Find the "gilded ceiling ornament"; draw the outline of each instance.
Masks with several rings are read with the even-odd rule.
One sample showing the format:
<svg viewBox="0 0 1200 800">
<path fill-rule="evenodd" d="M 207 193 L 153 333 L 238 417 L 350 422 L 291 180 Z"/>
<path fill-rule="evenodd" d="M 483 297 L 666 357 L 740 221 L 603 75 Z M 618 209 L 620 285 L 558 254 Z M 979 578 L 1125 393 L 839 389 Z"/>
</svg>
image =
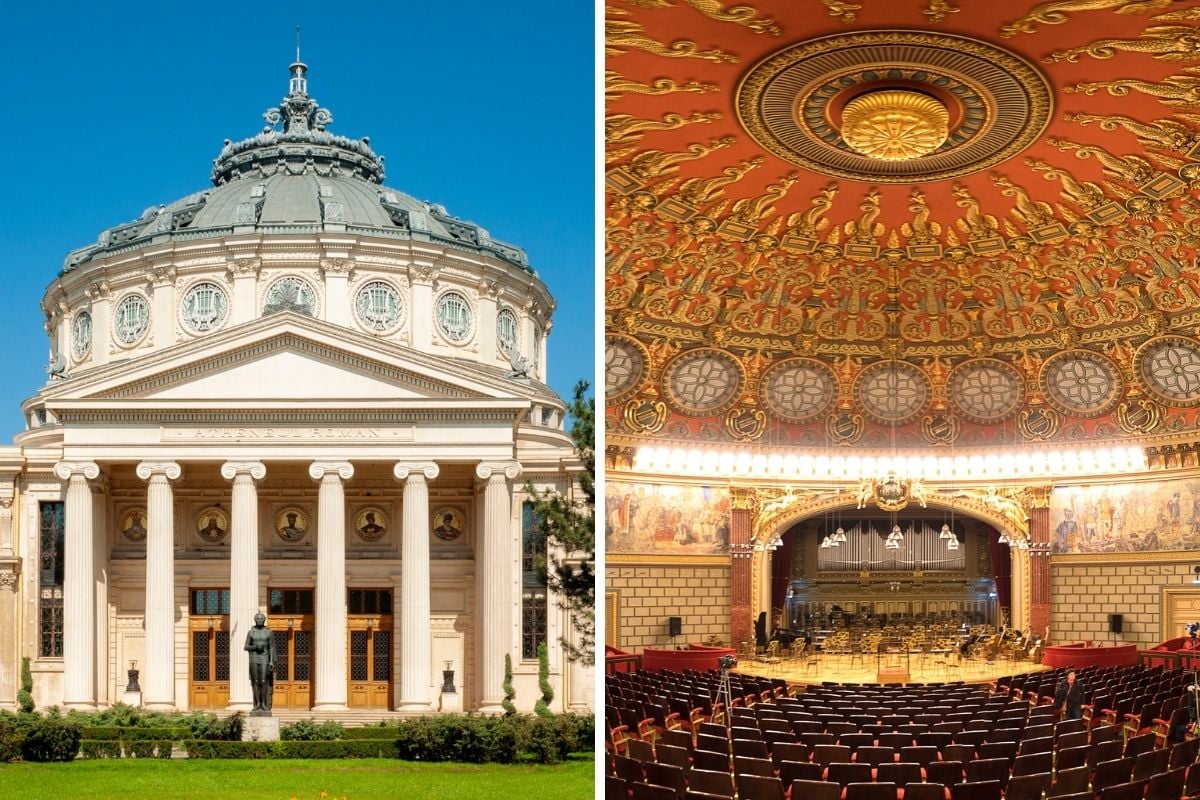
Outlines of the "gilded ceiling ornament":
<svg viewBox="0 0 1200 800">
<path fill-rule="evenodd" d="M 1046 180 L 1057 180 L 1061 182 L 1062 186 L 1061 196 L 1068 201 L 1077 204 L 1086 211 L 1104 204 L 1108 199 L 1105 194 L 1102 187 L 1094 183 L 1077 181 L 1069 172 L 1052 166 L 1046 162 L 1036 158 L 1027 158 L 1024 163 L 1036 172 L 1040 172 Z"/>
<path fill-rule="evenodd" d="M 811 207 L 808 211 L 796 212 L 787 219 L 787 227 L 794 236 L 810 239 L 816 239 L 817 235 L 829 225 L 829 220 L 824 218 L 824 214 L 831 208 L 839 187 L 838 183 L 830 183 L 811 200 Z"/>
<path fill-rule="evenodd" d="M 957 418 L 950 414 L 939 412 L 932 415 L 927 415 L 922 418 L 921 426 L 922 432 L 928 442 L 935 445 L 952 445 L 958 438 L 961 432 L 961 423 Z"/>
<path fill-rule="evenodd" d="M 739 180 L 752 170 L 762 166 L 764 160 L 760 155 L 744 160 L 738 165 L 725 168 L 720 177 L 710 178 L 696 178 L 690 179 L 681 184 L 676 194 L 679 199 L 692 206 L 699 207 L 714 199 L 719 190 Z"/>
<path fill-rule="evenodd" d="M 674 130 L 690 124 L 711 122 L 722 118 L 722 114 L 718 112 L 701 112 L 697 111 L 686 117 L 679 114 L 669 113 L 663 115 L 661 120 L 639 119 L 627 114 L 609 115 L 605 120 L 605 133 L 606 143 L 614 145 L 631 143 L 639 141 L 644 133 L 649 132 Z"/>
<path fill-rule="evenodd" d="M 910 193 L 908 210 L 915 215 L 912 221 L 903 223 L 900 230 L 907 239 L 909 245 L 927 245 L 937 242 L 942 229 L 939 223 L 930 221 L 930 210 L 924 193 L 919 189 L 914 187 Z"/>
<path fill-rule="evenodd" d="M 624 405 L 622 412 L 622 419 L 626 427 L 635 434 L 650 435 L 657 434 L 662 428 L 666 421 L 668 412 L 665 404 L 661 401 L 649 398 L 633 399 Z"/>
<path fill-rule="evenodd" d="M 718 0 L 679 0 L 692 7 L 708 18 L 718 21 L 728 22 L 746 27 L 757 33 L 763 33 L 777 36 L 781 34 L 781 29 L 769 18 L 759 18 L 756 10 L 748 6 L 735 6 L 725 9 Z M 658 9 L 671 7 L 673 3 L 668 0 L 623 0 L 629 5 L 636 7 Z"/>
<path fill-rule="evenodd" d="M 704 93 L 715 92 L 720 89 L 716 84 L 693 81 L 678 82 L 671 78 L 664 77 L 655 79 L 648 84 L 628 79 L 616 71 L 605 71 L 605 95 L 612 100 L 627 94 L 660 95 L 683 92 Z"/>
<path fill-rule="evenodd" d="M 1200 61 L 1200 29 L 1185 25 L 1148 26 L 1137 39 L 1102 39 L 1082 46 L 1056 51 L 1042 60 L 1048 63 L 1067 61 L 1075 64 L 1081 56 L 1089 56 L 1096 59 L 1104 60 L 1113 58 L 1119 50 L 1150 55 L 1157 59 L 1178 62 L 1191 62 Z"/>
<path fill-rule="evenodd" d="M 1101 164 L 1106 173 L 1139 187 L 1152 179 L 1157 172 L 1147 159 L 1132 155 L 1121 157 L 1116 156 L 1104 149 L 1097 146 L 1087 146 L 1071 141 L 1054 137 L 1046 139 L 1048 144 L 1064 152 L 1074 151 L 1077 158 L 1084 159 L 1095 157 Z"/>
<path fill-rule="evenodd" d="M 1133 133 L 1143 145 L 1190 153 L 1195 148 L 1200 137 L 1200 132 L 1172 118 L 1163 118 L 1146 123 L 1121 115 L 1104 115 L 1081 113 L 1066 113 L 1063 118 L 1067 121 L 1073 121 L 1085 126 L 1095 121 L 1102 130 L 1111 131 L 1123 129 Z"/>
<path fill-rule="evenodd" d="M 1049 225 L 1055 222 L 1053 209 L 1048 203 L 1032 200 L 1024 188 L 1014 183 L 1007 177 L 994 172 L 991 176 L 992 183 L 1000 189 L 1003 196 L 1015 198 L 1016 204 L 1012 212 L 1017 219 L 1028 228 L 1033 229 Z"/>
<path fill-rule="evenodd" d="M 861 95 L 850 101 L 843 109 L 841 131 L 843 140 L 854 150 L 875 159 L 887 161 L 905 161 L 915 159 L 933 152 L 945 142 L 949 132 L 949 114 L 944 104 L 934 98 L 916 91 L 906 90 L 882 90 Z"/>
<path fill-rule="evenodd" d="M 760 409 L 754 408 L 741 407 L 732 409 L 726 414 L 724 421 L 726 430 L 735 440 L 745 443 L 759 440 L 765 431 L 767 420 L 766 414 Z"/>
<path fill-rule="evenodd" d="M 1194 68 L 1184 68 L 1182 71 L 1189 74 L 1169 76 L 1158 82 L 1126 78 L 1111 80 L 1084 82 L 1062 86 L 1062 91 L 1067 94 L 1080 93 L 1090 96 L 1101 90 L 1105 90 L 1112 96 L 1125 96 L 1134 91 L 1158 98 L 1166 105 L 1191 108 L 1200 103 L 1200 77 L 1195 76 Z"/>
<path fill-rule="evenodd" d="M 736 220 L 750 226 L 756 226 L 765 218 L 775 213 L 775 208 L 770 205 L 784 197 L 789 189 L 800 177 L 799 173 L 792 172 L 776 183 L 770 184 L 764 194 L 754 198 L 747 198 L 737 201 L 734 205 L 730 216 Z"/>
<path fill-rule="evenodd" d="M 1120 14 L 1137 14 L 1154 12 L 1169 6 L 1172 0 L 1052 0 L 1038 5 L 1026 14 L 1010 23 L 1003 25 L 1000 29 L 1001 38 L 1010 38 L 1023 33 L 1034 33 L 1036 24 L 1050 25 L 1066 23 L 1070 14 L 1085 11 L 1110 10 Z"/>
<path fill-rule="evenodd" d="M 844 231 L 847 235 L 848 241 L 857 244 L 873 246 L 878 244 L 878 237 L 884 233 L 884 225 L 875 221 L 881 212 L 880 205 L 881 196 L 877 189 L 871 187 L 858 207 L 862 213 L 858 220 L 845 223 Z"/>
<path fill-rule="evenodd" d="M 902 510 L 912 501 L 916 501 L 923 508 L 927 507 L 927 491 L 919 479 L 901 479 L 892 474 L 878 479 L 866 479 L 861 482 L 856 492 L 857 508 L 861 509 L 871 502 L 884 512 L 894 512 Z"/>
<path fill-rule="evenodd" d="M 1151 432 L 1160 425 L 1162 418 L 1162 408 L 1148 398 L 1140 397 L 1122 401 L 1117 408 L 1117 420 L 1122 430 L 1131 435 L 1144 435 Z"/>
<path fill-rule="evenodd" d="M 848 23 L 854 22 L 857 18 L 858 11 L 862 8 L 861 4 L 850 3 L 843 0 L 819 0 L 827 8 L 829 16 L 839 19 L 843 22 Z"/>
<path fill-rule="evenodd" d="M 719 63 L 738 63 L 739 57 L 716 48 L 704 50 L 694 42 L 686 40 L 677 40 L 668 44 L 660 42 L 644 34 L 643 26 L 633 21 L 610 18 L 605 19 L 605 52 L 608 57 L 615 57 L 632 50 L 640 50 L 661 56 L 679 58 L 694 58 Z"/>
<path fill-rule="evenodd" d="M 736 139 L 731 136 L 710 141 L 709 145 L 697 144 L 688 145 L 684 152 L 667 152 L 660 150 L 647 150 L 640 153 L 621 169 L 643 181 L 675 173 L 681 163 L 699 159 L 717 150 L 730 146 Z"/>
<path fill-rule="evenodd" d="M 928 0 L 926 7 L 922 13 L 933 23 L 944 21 L 948 14 L 957 13 L 961 10 L 948 0 Z"/>
<path fill-rule="evenodd" d="M 851 445 L 855 444 L 861 439 L 865 429 L 865 422 L 862 416 L 849 410 L 841 410 L 828 418 L 827 429 L 830 439 L 833 444 Z"/>
<path fill-rule="evenodd" d="M 966 216 L 957 221 L 961 230 L 968 235 L 969 241 L 991 240 L 998 237 L 999 225 L 995 216 L 982 214 L 980 202 L 971 195 L 966 187 L 960 184 L 955 184 L 952 189 L 955 199 L 955 203 L 958 207 L 966 209 Z"/>
<path fill-rule="evenodd" d="M 1062 425 L 1062 416 L 1052 409 L 1044 406 L 1032 405 L 1022 410 L 1018 416 L 1018 425 L 1024 438 L 1031 440 L 1047 440 L 1055 437 Z"/>
</svg>

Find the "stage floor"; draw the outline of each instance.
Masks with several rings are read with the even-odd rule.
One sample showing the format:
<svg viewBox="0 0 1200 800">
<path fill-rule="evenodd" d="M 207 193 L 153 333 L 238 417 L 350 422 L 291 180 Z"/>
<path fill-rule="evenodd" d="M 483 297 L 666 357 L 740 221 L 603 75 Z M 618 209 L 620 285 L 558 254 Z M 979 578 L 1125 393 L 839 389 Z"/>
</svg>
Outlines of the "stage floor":
<svg viewBox="0 0 1200 800">
<path fill-rule="evenodd" d="M 740 660 L 734 672 L 772 678 L 781 678 L 794 685 L 819 684 L 823 682 L 852 683 L 914 683 L 918 684 L 957 681 L 986 684 L 994 681 L 999 677 L 1048 671 L 1049 667 L 1027 661 L 1014 661 L 1003 658 L 992 661 L 969 658 L 960 661 L 957 656 L 944 657 L 933 655 L 922 657 L 915 655 L 908 659 L 891 654 L 880 657 L 818 653 L 815 659 L 804 658 L 792 659 L 782 658 L 773 660 L 753 657 Z"/>
</svg>

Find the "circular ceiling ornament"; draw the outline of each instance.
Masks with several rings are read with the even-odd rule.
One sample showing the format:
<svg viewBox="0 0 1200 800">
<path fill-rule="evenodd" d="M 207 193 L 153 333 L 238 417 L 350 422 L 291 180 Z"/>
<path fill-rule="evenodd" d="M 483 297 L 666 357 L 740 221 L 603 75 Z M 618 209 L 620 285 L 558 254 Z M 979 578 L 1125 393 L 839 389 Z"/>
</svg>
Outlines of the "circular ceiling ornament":
<svg viewBox="0 0 1200 800">
<path fill-rule="evenodd" d="M 1192 407 L 1200 405 L 1200 342 L 1189 338 L 1175 335 L 1168 335 L 1149 340 L 1140 347 L 1134 357 L 1137 379 L 1145 391 L 1169 406 L 1180 407 Z"/>
<path fill-rule="evenodd" d="M 640 343 L 624 337 L 610 336 L 606 338 L 605 357 L 605 394 L 607 403 L 620 403 L 640 389 L 647 375 L 649 360 L 648 353 Z"/>
<path fill-rule="evenodd" d="M 883 361 L 868 366 L 860 373 L 855 382 L 854 393 L 865 414 L 876 423 L 890 426 L 907 424 L 914 421 L 928 405 L 931 395 L 931 389 L 925 377 L 918 368 L 908 363 L 896 361 Z"/>
<path fill-rule="evenodd" d="M 733 406 L 740 395 L 744 380 L 741 368 L 736 358 L 729 353 L 713 348 L 698 348 L 681 354 L 671 361 L 664 371 L 663 382 L 667 398 L 675 409 L 683 414 L 691 416 L 710 416 L 722 413 Z"/>
<path fill-rule="evenodd" d="M 1087 418 L 1100 416 L 1111 410 L 1121 397 L 1123 386 L 1118 369 L 1108 358 L 1100 354 L 1083 350 L 1069 350 L 1052 355 L 1043 365 L 1039 378 L 1042 391 L 1047 401 L 1055 410 L 1070 416 Z"/>
<path fill-rule="evenodd" d="M 995 359 L 986 358 L 967 361 L 954 368 L 948 382 L 948 399 L 956 414 L 970 421 L 981 424 L 997 423 L 1009 418 L 1020 409 L 1025 397 L 1026 384 L 1020 372 L 1008 363 Z"/>
<path fill-rule="evenodd" d="M 948 136 L 949 112 L 941 102 L 920 92 L 908 90 L 883 90 L 858 96 L 848 103 L 842 113 L 842 137 L 853 150 L 869 157 L 886 161 L 906 161 L 926 155 L 941 146 Z"/>
<path fill-rule="evenodd" d="M 878 183 L 899 183 L 941 180 L 985 170 L 1019 153 L 1035 141 L 1048 124 L 1053 108 L 1053 95 L 1046 77 L 1031 63 L 1011 51 L 974 39 L 942 33 L 875 30 L 825 36 L 791 45 L 756 63 L 742 78 L 734 101 L 742 127 L 764 148 L 789 162 L 825 175 Z M 848 140 L 858 136 L 854 118 L 855 105 L 863 96 L 890 90 L 930 96 L 947 110 L 948 126 L 946 141 L 928 152 L 899 160 L 882 160 L 855 150 Z"/>
<path fill-rule="evenodd" d="M 837 380 L 832 370 L 824 364 L 816 360 L 801 358 L 790 358 L 769 367 L 760 381 L 760 400 L 775 415 L 791 423 L 805 423 L 827 414 L 832 410 L 837 397 Z"/>
</svg>

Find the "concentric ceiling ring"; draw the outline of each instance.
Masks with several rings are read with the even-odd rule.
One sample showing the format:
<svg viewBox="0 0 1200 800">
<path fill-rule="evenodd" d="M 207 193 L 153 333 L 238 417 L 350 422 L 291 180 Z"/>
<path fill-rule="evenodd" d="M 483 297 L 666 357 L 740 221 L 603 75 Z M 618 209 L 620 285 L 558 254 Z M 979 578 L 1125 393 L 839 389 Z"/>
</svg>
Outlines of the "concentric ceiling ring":
<svg viewBox="0 0 1200 800">
<path fill-rule="evenodd" d="M 662 380 L 668 400 L 677 411 L 688 416 L 709 416 L 723 413 L 735 404 L 741 392 L 744 381 L 741 365 L 734 356 L 724 351 L 713 348 L 698 348 L 680 354 L 666 366 Z"/>
<path fill-rule="evenodd" d="M 830 412 L 837 398 L 837 380 L 832 370 L 826 365 L 816 360 L 803 358 L 790 358 L 773 365 L 764 373 L 760 382 L 760 399 L 772 413 L 789 422 L 802 423 L 811 421 Z"/>
<path fill-rule="evenodd" d="M 608 402 L 622 402 L 641 388 L 648 374 L 649 357 L 643 345 L 636 341 L 625 337 L 609 336 L 606 341 L 605 358 L 605 395 Z"/>
<path fill-rule="evenodd" d="M 1048 124 L 1052 111 L 1052 92 L 1046 79 L 1034 65 L 1012 52 L 978 40 L 946 34 L 915 31 L 864 31 L 818 38 L 794 44 L 760 61 L 745 74 L 737 88 L 736 107 L 741 125 L 764 148 L 787 161 L 822 174 L 877 183 L 901 183 L 940 180 L 985 170 L 1019 153 L 1034 142 Z M 881 161 L 853 151 L 839 136 L 830 109 L 838 95 L 853 95 L 896 86 L 914 87 L 949 98 L 957 104 L 957 117 L 946 143 L 932 153 L 910 160 Z"/>
<path fill-rule="evenodd" d="M 1100 354 L 1084 350 L 1071 350 L 1055 354 L 1044 362 L 1039 378 L 1042 390 L 1048 403 L 1056 410 L 1067 415 L 1084 418 L 1098 417 L 1108 412 L 1119 400 L 1124 389 L 1119 370 L 1111 360 Z"/>
<path fill-rule="evenodd" d="M 1156 399 L 1170 406 L 1187 408 L 1200 405 L 1200 343 L 1193 339 L 1174 335 L 1167 335 L 1147 341 L 1138 350 L 1133 359 L 1137 369 L 1136 376 L 1144 390 Z"/>
<path fill-rule="evenodd" d="M 893 426 L 904 425 L 914 421 L 925 409 L 931 397 L 931 389 L 924 375 L 917 367 L 905 362 L 882 361 L 868 366 L 857 377 L 854 390 L 860 406 L 868 417 L 878 424 Z"/>
<path fill-rule="evenodd" d="M 955 411 L 964 418 L 980 424 L 994 424 L 1009 418 L 1021 408 L 1025 398 L 1025 382 L 1019 371 L 1006 362 L 989 358 L 980 358 L 964 362 L 953 369 L 948 382 L 949 400 Z"/>
</svg>

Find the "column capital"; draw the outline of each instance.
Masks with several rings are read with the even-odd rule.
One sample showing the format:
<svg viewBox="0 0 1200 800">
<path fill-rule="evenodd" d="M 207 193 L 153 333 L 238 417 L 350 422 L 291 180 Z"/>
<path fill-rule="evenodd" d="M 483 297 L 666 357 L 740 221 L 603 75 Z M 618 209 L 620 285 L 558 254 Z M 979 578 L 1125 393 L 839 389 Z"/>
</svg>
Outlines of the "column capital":
<svg viewBox="0 0 1200 800">
<path fill-rule="evenodd" d="M 136 473 L 139 478 L 143 480 L 148 480 L 155 475 L 160 474 L 165 476 L 167 480 L 171 481 L 179 479 L 182 474 L 182 470 L 179 464 L 175 462 L 140 462 L 136 468 Z"/>
<path fill-rule="evenodd" d="M 76 474 L 80 474 L 88 480 L 96 480 L 100 475 L 100 468 L 95 462 L 89 461 L 61 461 L 54 465 L 54 474 L 61 480 L 68 480 Z"/>
<path fill-rule="evenodd" d="M 266 474 L 266 468 L 264 464 L 260 462 L 225 462 L 221 467 L 221 476 L 227 480 L 232 480 L 240 474 L 246 473 L 255 481 L 262 480 Z"/>
<path fill-rule="evenodd" d="M 516 461 L 499 461 L 497 462 L 482 462 L 477 465 L 475 471 L 476 476 L 482 480 L 487 480 L 497 473 L 502 473 L 504 477 L 510 480 L 514 480 L 520 476 L 522 472 L 522 467 L 520 463 Z"/>
<path fill-rule="evenodd" d="M 411 477 L 416 477 L 422 474 L 426 480 L 433 480 L 437 478 L 440 473 L 440 468 L 436 463 L 428 462 L 401 462 L 394 465 L 393 472 L 394 476 L 397 480 L 404 481 Z"/>
<path fill-rule="evenodd" d="M 337 461 L 335 462 L 313 462 L 309 467 L 308 472 L 311 478 L 318 481 L 322 480 L 326 475 L 335 475 L 344 481 L 350 479 L 354 473 L 354 467 L 349 461 Z"/>
</svg>

